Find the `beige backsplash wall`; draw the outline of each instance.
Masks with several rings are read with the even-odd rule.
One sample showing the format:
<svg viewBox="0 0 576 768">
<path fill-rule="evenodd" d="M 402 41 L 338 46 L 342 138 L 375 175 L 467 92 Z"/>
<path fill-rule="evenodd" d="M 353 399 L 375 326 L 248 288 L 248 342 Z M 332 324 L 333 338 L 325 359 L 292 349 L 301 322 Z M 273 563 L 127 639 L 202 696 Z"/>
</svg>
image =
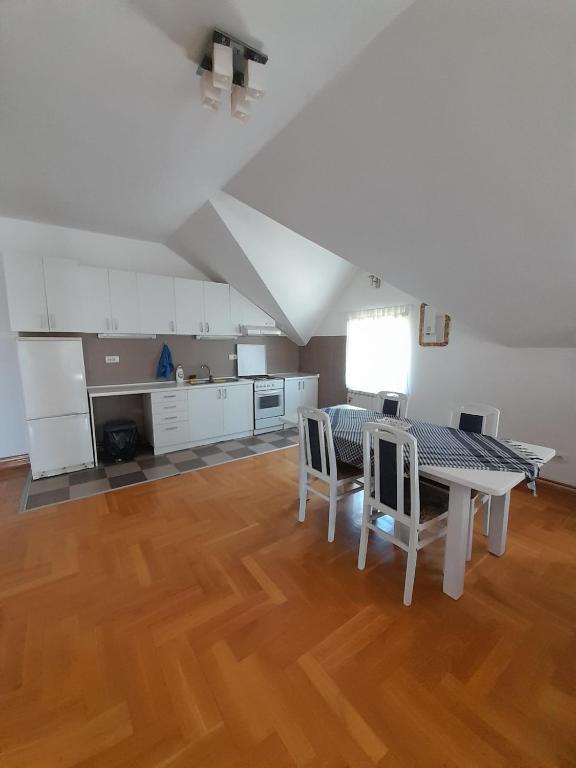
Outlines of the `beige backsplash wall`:
<svg viewBox="0 0 576 768">
<path fill-rule="evenodd" d="M 185 375 L 195 374 L 199 377 L 207 375 L 205 371 L 201 372 L 200 365 L 205 362 L 210 367 L 214 376 L 236 376 L 236 361 L 228 359 L 229 354 L 235 353 L 237 343 L 264 343 L 267 350 L 268 373 L 299 371 L 299 347 L 285 337 L 267 337 L 261 340 L 250 339 L 226 340 L 199 340 L 184 336 L 159 336 L 154 339 L 122 339 L 108 338 L 100 339 L 95 335 L 84 334 L 83 341 L 87 385 L 99 385 L 146 382 L 155 380 L 158 362 L 163 343 L 167 343 L 171 351 L 174 365 L 183 364 Z M 104 359 L 108 355 L 117 355 L 121 358 L 119 364 L 107 364 Z"/>
</svg>

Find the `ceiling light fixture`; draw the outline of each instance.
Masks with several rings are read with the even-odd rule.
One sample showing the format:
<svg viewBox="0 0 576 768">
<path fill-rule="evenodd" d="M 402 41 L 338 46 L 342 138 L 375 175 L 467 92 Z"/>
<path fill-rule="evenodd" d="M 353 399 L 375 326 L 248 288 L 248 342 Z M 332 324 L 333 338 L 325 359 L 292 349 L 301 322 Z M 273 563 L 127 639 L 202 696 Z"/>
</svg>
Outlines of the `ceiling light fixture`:
<svg viewBox="0 0 576 768">
<path fill-rule="evenodd" d="M 259 101 L 264 97 L 266 86 L 266 79 L 265 64 L 260 61 L 256 58 L 248 57 L 246 61 L 245 79 L 246 95 L 249 100 L 254 101 Z"/>
<path fill-rule="evenodd" d="M 213 41 L 212 74 L 214 87 L 229 92 L 231 91 L 234 71 L 233 66 L 233 51 L 230 45 L 230 39 L 227 37 L 218 33 L 217 38 Z"/>
<path fill-rule="evenodd" d="M 201 77 L 201 86 L 202 106 L 217 112 L 224 93 L 230 93 L 231 116 L 245 123 L 251 111 L 250 102 L 261 101 L 265 94 L 267 86 L 265 72 L 268 56 L 237 39 L 215 28 L 212 34 L 210 45 L 196 73 Z"/>
<path fill-rule="evenodd" d="M 246 88 L 235 85 L 232 90 L 231 103 L 231 111 L 232 117 L 245 123 L 250 113 L 251 107 L 250 102 L 247 96 Z"/>
<path fill-rule="evenodd" d="M 213 83 L 212 73 L 206 71 L 202 73 L 200 86 L 201 90 L 202 106 L 212 111 L 216 111 L 220 108 L 222 91 L 214 86 Z"/>
</svg>

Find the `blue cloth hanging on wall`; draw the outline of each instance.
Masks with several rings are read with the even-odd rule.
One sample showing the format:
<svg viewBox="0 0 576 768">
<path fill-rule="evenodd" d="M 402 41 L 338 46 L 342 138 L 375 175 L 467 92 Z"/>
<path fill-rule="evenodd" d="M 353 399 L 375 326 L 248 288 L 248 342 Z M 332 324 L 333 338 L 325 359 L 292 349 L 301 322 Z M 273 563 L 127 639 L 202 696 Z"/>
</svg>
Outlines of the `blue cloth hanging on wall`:
<svg viewBox="0 0 576 768">
<path fill-rule="evenodd" d="M 164 342 L 161 352 L 158 364 L 157 373 L 157 377 L 167 379 L 171 377 L 174 371 L 174 366 L 170 349 Z"/>
</svg>

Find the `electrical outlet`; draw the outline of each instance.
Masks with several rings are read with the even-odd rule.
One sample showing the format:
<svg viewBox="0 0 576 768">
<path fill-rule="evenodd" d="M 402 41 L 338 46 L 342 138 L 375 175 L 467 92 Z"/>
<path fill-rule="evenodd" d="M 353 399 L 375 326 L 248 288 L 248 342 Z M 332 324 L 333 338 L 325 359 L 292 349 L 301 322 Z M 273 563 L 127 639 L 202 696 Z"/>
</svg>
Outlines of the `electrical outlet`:
<svg viewBox="0 0 576 768">
<path fill-rule="evenodd" d="M 105 356 L 105 363 L 108 364 L 118 364 L 120 360 L 120 359 L 118 355 L 109 355 Z"/>
<path fill-rule="evenodd" d="M 228 358 L 230 361 L 237 360 L 237 354 L 231 353 L 228 356 Z"/>
</svg>

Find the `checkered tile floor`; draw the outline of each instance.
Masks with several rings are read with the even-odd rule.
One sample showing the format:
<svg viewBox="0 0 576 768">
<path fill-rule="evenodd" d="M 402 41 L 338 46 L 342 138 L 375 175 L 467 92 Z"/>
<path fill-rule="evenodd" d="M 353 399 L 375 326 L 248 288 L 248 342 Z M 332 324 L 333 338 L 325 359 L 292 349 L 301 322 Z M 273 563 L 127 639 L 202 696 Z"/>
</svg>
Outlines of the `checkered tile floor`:
<svg viewBox="0 0 576 768">
<path fill-rule="evenodd" d="M 275 450 L 292 446 L 298 443 L 298 429 L 288 429 L 233 441 L 228 441 L 194 448 L 155 457 L 152 453 L 139 455 L 131 462 L 110 465 L 102 464 L 95 468 L 30 482 L 27 496 L 22 507 L 25 511 L 73 499 L 95 495 L 136 483 L 141 483 L 200 469 Z"/>
</svg>

